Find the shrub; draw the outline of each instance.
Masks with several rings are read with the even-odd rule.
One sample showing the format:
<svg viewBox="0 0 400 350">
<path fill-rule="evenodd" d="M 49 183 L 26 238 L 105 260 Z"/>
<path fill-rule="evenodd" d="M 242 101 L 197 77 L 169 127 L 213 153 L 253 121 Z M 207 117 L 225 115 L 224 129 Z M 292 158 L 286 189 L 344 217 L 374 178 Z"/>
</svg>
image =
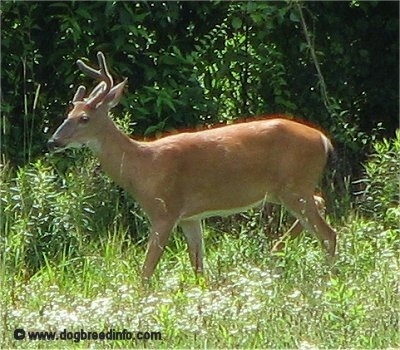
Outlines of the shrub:
<svg viewBox="0 0 400 350">
<path fill-rule="evenodd" d="M 373 146 L 374 152 L 364 166 L 364 177 L 357 182 L 363 185 L 363 190 L 359 193 L 360 197 L 360 209 L 362 213 L 369 215 L 388 224 L 392 227 L 397 227 L 400 219 L 399 192 L 399 179 L 400 168 L 399 164 L 400 144 L 400 130 L 398 130 L 394 139 L 385 139 L 375 142 Z"/>
<path fill-rule="evenodd" d="M 1 178 L 3 184 L 1 188 L 1 230 L 5 233 L 0 241 L 1 248 L 5 253 L 4 261 L 8 266 L 30 276 L 42 267 L 48 261 L 56 263 L 63 260 L 84 255 L 87 248 L 91 241 L 101 240 L 100 234 L 108 231 L 115 232 L 119 230 L 136 232 L 138 221 L 142 222 L 142 216 L 135 202 L 125 194 L 97 169 L 96 161 L 88 161 L 86 157 L 79 157 L 73 162 L 69 160 L 70 166 L 65 171 L 61 171 L 62 160 L 58 160 L 58 156 L 52 156 L 48 159 L 39 160 L 32 164 L 22 167 L 13 175 L 5 168 L 1 168 Z"/>
</svg>

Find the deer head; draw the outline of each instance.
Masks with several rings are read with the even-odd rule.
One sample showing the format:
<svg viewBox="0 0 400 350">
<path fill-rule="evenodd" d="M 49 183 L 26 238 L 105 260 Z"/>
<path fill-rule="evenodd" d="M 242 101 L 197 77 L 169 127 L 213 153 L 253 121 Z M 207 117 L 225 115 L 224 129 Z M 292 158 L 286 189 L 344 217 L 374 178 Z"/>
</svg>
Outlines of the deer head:
<svg viewBox="0 0 400 350">
<path fill-rule="evenodd" d="M 108 70 L 103 52 L 98 52 L 97 56 L 99 65 L 99 69 L 97 70 L 87 65 L 81 60 L 77 60 L 77 64 L 80 70 L 87 75 L 95 79 L 100 81 L 87 98 L 84 98 L 86 91 L 85 86 L 79 86 L 73 98 L 72 103 L 73 107 L 64 121 L 52 136 L 48 142 L 48 146 L 51 151 L 61 151 L 67 148 L 71 148 L 80 147 L 86 144 L 95 148 L 97 135 L 105 131 L 104 130 L 111 121 L 108 116 L 110 109 L 117 105 L 122 95 L 125 84 L 127 79 L 114 86 L 113 79 Z"/>
</svg>

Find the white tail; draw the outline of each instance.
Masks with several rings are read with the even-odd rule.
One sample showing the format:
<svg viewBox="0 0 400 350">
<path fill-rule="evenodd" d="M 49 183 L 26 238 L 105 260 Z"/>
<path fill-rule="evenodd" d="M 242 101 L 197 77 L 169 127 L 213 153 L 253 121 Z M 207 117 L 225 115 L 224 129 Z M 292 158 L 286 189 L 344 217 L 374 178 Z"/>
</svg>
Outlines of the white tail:
<svg viewBox="0 0 400 350">
<path fill-rule="evenodd" d="M 94 89 L 88 98 L 84 99 L 85 87 L 79 87 L 74 97 L 73 108 L 66 119 L 48 142 L 49 148 L 58 151 L 66 148 L 87 145 L 99 159 L 103 169 L 117 183 L 133 195 L 149 217 L 152 228 L 142 274 L 145 280 L 150 278 L 163 252 L 172 230 L 178 225 L 182 228 L 188 244 L 190 260 L 195 272 L 203 271 L 203 255 L 201 219 L 215 215 L 223 215 L 239 212 L 267 201 L 283 204 L 300 222 L 302 226 L 314 233 L 322 241 L 327 241 L 326 248 L 331 257 L 335 254 L 336 234 L 319 214 L 313 195 L 326 163 L 328 154 L 332 147 L 328 138 L 317 129 L 283 118 L 278 118 L 241 123 L 195 132 L 186 132 L 149 142 L 140 142 L 131 139 L 119 130 L 108 115 L 109 110 L 118 103 L 123 91 L 125 80 L 114 87 L 112 78 L 107 69 L 104 56 L 100 51 L 98 57 L 100 69 L 95 70 L 78 60 L 79 68 L 88 75 L 101 81 Z"/>
</svg>

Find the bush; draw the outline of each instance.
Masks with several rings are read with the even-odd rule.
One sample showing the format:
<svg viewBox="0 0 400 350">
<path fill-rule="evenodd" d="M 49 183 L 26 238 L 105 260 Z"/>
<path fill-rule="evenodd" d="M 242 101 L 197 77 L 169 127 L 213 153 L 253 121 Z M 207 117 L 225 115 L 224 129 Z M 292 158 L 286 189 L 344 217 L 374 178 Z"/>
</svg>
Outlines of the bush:
<svg viewBox="0 0 400 350">
<path fill-rule="evenodd" d="M 399 164 L 400 144 L 400 130 L 397 130 L 395 139 L 385 139 L 375 142 L 373 146 L 374 152 L 364 166 L 364 177 L 357 182 L 363 186 L 363 190 L 359 193 L 360 197 L 360 208 L 361 212 L 384 222 L 392 227 L 397 227 L 400 220 L 399 191 L 399 178 L 400 168 Z"/>
<path fill-rule="evenodd" d="M 101 240 L 99 233 L 107 231 L 116 232 L 120 230 L 133 232 L 137 232 L 137 226 L 139 222 L 143 222 L 143 217 L 135 202 L 117 187 L 104 175 L 97 168 L 96 161 L 88 161 L 86 157 L 80 157 L 66 170 L 62 172 L 62 163 L 57 156 L 51 156 L 50 159 L 38 160 L 33 164 L 20 168 L 14 176 L 7 168 L 1 169 L 1 178 L 3 185 L 1 189 L 1 230 L 5 233 L 0 242 L 2 249 L 5 253 L 4 261 L 8 266 L 29 276 L 41 268 L 48 261 L 55 263 L 68 259 L 85 255 L 86 250 L 91 241 Z M 140 228 L 140 231 L 146 233 L 145 229 Z"/>
</svg>

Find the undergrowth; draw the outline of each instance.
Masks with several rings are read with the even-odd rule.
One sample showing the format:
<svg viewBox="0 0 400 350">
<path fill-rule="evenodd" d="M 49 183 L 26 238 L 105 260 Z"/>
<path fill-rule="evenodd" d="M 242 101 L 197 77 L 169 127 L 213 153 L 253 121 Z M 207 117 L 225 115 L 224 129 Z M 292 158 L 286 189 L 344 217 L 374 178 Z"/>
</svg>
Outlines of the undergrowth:
<svg viewBox="0 0 400 350">
<path fill-rule="evenodd" d="M 288 244 L 282 254 L 274 257 L 269 253 L 272 243 L 260 224 L 260 215 L 248 213 L 248 221 L 237 221 L 235 228 L 207 225 L 205 235 L 206 275 L 202 278 L 195 278 L 191 270 L 184 240 L 179 233 L 174 235 L 158 267 L 150 287 L 142 287 L 139 276 L 144 256 L 148 223 L 134 201 L 115 186 L 97 170 L 95 162 L 77 163 L 61 171 L 56 159 L 46 158 L 13 172 L 5 166 L 1 170 L 1 299 L 0 348 L 72 347 L 229 348 L 399 348 L 399 253 L 400 249 L 397 162 L 399 139 L 376 144 L 375 153 L 365 165 L 364 186 L 355 209 L 349 212 L 346 218 L 328 218 L 339 234 L 338 256 L 333 266 L 329 266 L 317 241 L 305 234 Z M 163 338 L 156 340 L 67 340 L 49 341 L 15 340 L 15 329 L 34 331 L 106 331 L 110 329 L 160 333 Z"/>
</svg>

